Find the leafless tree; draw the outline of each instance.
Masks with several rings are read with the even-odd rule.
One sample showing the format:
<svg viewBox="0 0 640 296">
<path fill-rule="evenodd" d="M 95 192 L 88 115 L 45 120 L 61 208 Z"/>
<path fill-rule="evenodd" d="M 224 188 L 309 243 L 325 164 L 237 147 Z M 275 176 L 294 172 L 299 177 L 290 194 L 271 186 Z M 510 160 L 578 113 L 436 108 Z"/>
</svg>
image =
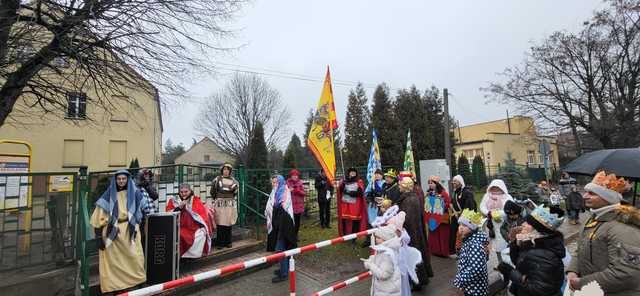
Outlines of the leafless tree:
<svg viewBox="0 0 640 296">
<path fill-rule="evenodd" d="M 223 27 L 240 7 L 243 0 L 1 0 L 0 4 L 0 115 L 0 126 L 4 124 L 20 96 L 26 99 L 27 112 L 34 111 L 54 112 L 67 109 L 67 93 L 89 88 L 96 91 L 97 97 L 88 98 L 88 102 L 109 113 L 120 100 L 135 106 L 136 102 L 129 98 L 121 86 L 125 85 L 139 88 L 157 96 L 157 91 L 168 97 L 184 95 L 183 79 L 194 71 L 211 70 L 211 54 L 228 49 L 219 44 L 232 33 Z"/>
<path fill-rule="evenodd" d="M 196 130 L 200 132 L 202 136 L 208 136 L 224 150 L 246 165 L 248 154 L 248 147 L 256 125 L 259 121 L 263 124 L 265 132 L 265 140 L 268 147 L 277 147 L 288 133 L 288 126 L 291 116 L 287 108 L 282 102 L 278 91 L 274 89 L 263 79 L 255 75 L 238 73 L 218 92 L 214 94 L 204 103 L 199 115 L 194 124 Z"/>
<path fill-rule="evenodd" d="M 514 103 L 522 113 L 529 114 L 552 124 L 557 128 L 569 128 L 576 138 L 583 131 L 598 139 L 605 148 L 636 147 L 640 144 L 640 97 L 638 90 L 640 83 L 640 0 L 609 0 L 610 7 L 602 11 L 596 12 L 593 18 L 577 33 L 556 32 L 539 45 L 533 46 L 521 65 L 506 69 L 501 75 L 506 79 L 501 83 L 493 83 L 486 89 L 489 93 L 488 97 L 507 103 Z M 580 151 L 580 141 L 576 141 L 578 153 Z"/>
</svg>

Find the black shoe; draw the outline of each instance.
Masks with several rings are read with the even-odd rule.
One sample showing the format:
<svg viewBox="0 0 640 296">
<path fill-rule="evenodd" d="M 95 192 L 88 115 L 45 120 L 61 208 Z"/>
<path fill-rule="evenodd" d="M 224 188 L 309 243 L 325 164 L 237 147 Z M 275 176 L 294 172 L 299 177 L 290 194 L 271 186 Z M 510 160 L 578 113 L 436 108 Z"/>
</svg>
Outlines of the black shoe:
<svg viewBox="0 0 640 296">
<path fill-rule="evenodd" d="M 277 283 L 281 282 L 286 281 L 288 277 L 284 276 L 285 277 L 282 277 L 278 275 L 279 276 L 277 276 L 273 278 L 272 279 L 272 283 Z"/>
</svg>

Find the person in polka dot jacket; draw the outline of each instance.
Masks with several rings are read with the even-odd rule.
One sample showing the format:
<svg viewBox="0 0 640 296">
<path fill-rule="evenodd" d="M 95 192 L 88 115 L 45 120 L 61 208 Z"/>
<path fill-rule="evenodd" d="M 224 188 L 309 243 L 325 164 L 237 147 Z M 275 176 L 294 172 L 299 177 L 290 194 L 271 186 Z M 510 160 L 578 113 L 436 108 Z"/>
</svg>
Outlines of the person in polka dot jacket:
<svg viewBox="0 0 640 296">
<path fill-rule="evenodd" d="M 488 296 L 488 274 L 487 265 L 488 257 L 486 251 L 486 247 L 489 241 L 487 235 L 479 229 L 483 223 L 483 219 L 481 214 L 471 210 L 465 209 L 458 220 L 459 224 L 458 232 L 462 238 L 462 243 L 457 264 L 457 272 L 453 284 L 458 289 L 461 295 L 470 296 Z"/>
</svg>

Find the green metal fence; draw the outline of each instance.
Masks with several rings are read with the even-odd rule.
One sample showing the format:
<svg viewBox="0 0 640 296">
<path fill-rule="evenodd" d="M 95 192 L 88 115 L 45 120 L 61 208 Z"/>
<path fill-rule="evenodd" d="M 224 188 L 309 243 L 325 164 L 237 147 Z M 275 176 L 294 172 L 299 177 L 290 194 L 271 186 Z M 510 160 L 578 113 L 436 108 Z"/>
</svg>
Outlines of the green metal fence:
<svg viewBox="0 0 640 296">
<path fill-rule="evenodd" d="M 49 173 L 22 173 L 0 174 L 0 271 L 12 271 L 18 268 L 40 265 L 53 264 L 37 271 L 41 272 L 58 265 L 71 264 L 75 254 L 75 230 L 76 222 L 75 218 L 77 195 L 77 173 L 71 172 L 51 172 Z"/>
<path fill-rule="evenodd" d="M 553 165 L 549 167 L 547 172 L 545 172 L 545 168 L 541 165 L 525 164 L 503 165 L 499 164 L 497 165 L 487 166 L 486 171 L 488 178 L 491 179 L 497 177 L 501 174 L 508 172 L 516 171 L 520 173 L 523 177 L 530 179 L 532 181 L 537 183 L 548 178 L 553 182 L 559 180 L 559 170 L 557 166 Z"/>
</svg>

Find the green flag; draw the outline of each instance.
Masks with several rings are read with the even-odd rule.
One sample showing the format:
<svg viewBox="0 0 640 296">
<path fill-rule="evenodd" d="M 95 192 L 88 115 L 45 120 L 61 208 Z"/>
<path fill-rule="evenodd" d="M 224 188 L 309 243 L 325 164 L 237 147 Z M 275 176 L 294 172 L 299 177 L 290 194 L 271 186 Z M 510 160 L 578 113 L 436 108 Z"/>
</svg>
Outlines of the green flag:
<svg viewBox="0 0 640 296">
<path fill-rule="evenodd" d="M 411 172 L 415 178 L 416 174 L 415 163 L 412 149 L 411 138 L 411 134 L 409 129 L 407 137 L 407 141 L 404 159 L 403 170 L 406 171 Z"/>
</svg>

